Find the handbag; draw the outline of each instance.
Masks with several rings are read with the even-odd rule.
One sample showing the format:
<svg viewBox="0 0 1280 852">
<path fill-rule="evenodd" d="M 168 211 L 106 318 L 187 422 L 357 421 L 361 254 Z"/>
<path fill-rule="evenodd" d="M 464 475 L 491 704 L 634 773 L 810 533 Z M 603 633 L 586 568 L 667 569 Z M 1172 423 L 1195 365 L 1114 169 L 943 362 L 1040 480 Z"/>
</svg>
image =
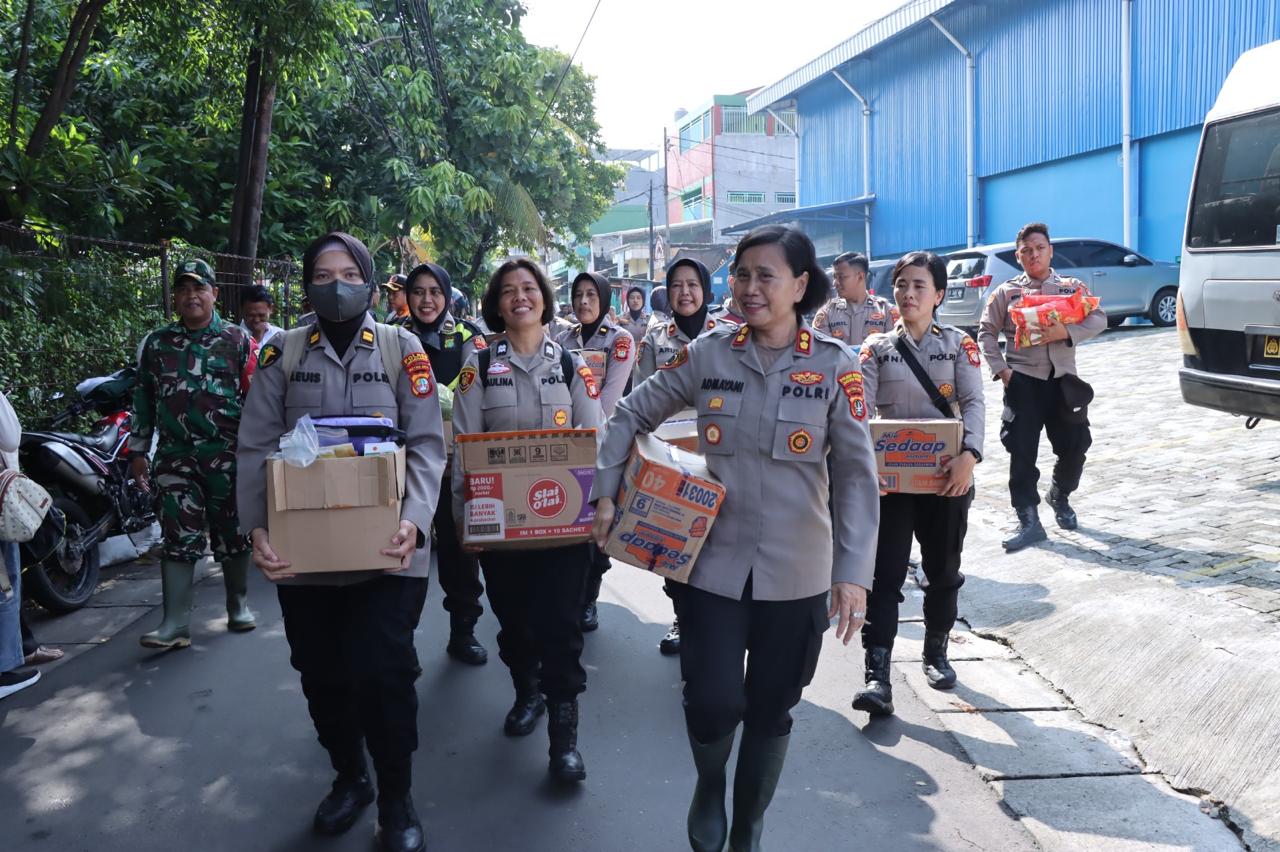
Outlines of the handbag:
<svg viewBox="0 0 1280 852">
<path fill-rule="evenodd" d="M 0 471 L 0 541 L 24 543 L 32 540 L 53 503 L 50 494 L 39 484 L 15 470 Z"/>
</svg>

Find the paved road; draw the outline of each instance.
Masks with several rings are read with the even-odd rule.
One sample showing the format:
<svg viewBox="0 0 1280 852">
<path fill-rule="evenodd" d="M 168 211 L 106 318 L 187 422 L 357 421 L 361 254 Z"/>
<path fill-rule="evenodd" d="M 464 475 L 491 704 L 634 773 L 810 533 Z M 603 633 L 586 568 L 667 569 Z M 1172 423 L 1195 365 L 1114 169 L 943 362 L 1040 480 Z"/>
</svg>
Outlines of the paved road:
<svg viewBox="0 0 1280 852">
<path fill-rule="evenodd" d="M 197 586 L 196 647 L 160 657 L 140 650 L 136 640 L 155 616 L 150 613 L 98 646 L 52 671 L 40 684 L 0 704 L 0 812 L 7 852 L 23 850 L 253 850 L 368 849 L 373 812 L 345 838 L 321 843 L 309 833 L 310 814 L 329 781 L 327 762 L 315 743 L 296 676 L 289 668 L 278 608 L 264 581 L 253 583 L 252 600 L 263 616 L 257 632 L 232 636 L 222 629 L 220 582 L 215 576 Z M 546 784 L 545 730 L 515 742 L 500 733 L 511 690 L 504 670 L 496 660 L 478 671 L 449 663 L 442 653 L 446 621 L 434 588 L 418 640 L 425 673 L 419 683 L 423 746 L 416 759 L 416 799 L 435 851 L 677 850 L 684 848 L 683 821 L 693 778 L 679 703 L 678 664 L 655 651 L 670 609 L 656 578 L 622 566 L 610 574 L 602 610 L 603 629 L 588 640 L 589 690 L 584 699 L 581 740 L 590 778 L 579 791 L 561 792 Z M 901 683 L 898 718 L 872 723 L 849 708 L 852 684 L 861 671 L 858 652 L 837 646 L 829 636 L 816 681 L 798 710 L 791 756 L 767 826 L 770 848 L 803 850 L 833 848 L 1018 850 L 1036 848 L 929 710 Z M 481 622 L 481 636 L 492 650 L 495 621 L 488 614 Z"/>
</svg>

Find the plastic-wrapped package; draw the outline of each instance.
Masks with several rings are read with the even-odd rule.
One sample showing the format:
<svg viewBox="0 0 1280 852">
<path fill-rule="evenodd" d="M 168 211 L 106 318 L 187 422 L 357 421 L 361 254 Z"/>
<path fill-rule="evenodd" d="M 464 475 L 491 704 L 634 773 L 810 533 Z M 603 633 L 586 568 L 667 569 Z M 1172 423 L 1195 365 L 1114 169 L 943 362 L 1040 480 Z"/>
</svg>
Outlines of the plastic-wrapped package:
<svg viewBox="0 0 1280 852">
<path fill-rule="evenodd" d="M 304 414 L 295 424 L 294 429 L 281 436 L 279 444 L 282 457 L 286 463 L 295 467 L 307 467 L 314 463 L 319 454 L 320 446 L 319 439 L 315 425 L 309 414 Z"/>
<path fill-rule="evenodd" d="M 1070 294 L 1034 294 L 1023 296 L 1015 307 L 1011 307 L 1009 312 L 1015 327 L 1015 348 L 1044 344 L 1044 328 L 1053 323 L 1068 325 L 1080 323 L 1091 313 L 1099 307 L 1100 300 L 1082 289 Z"/>
</svg>

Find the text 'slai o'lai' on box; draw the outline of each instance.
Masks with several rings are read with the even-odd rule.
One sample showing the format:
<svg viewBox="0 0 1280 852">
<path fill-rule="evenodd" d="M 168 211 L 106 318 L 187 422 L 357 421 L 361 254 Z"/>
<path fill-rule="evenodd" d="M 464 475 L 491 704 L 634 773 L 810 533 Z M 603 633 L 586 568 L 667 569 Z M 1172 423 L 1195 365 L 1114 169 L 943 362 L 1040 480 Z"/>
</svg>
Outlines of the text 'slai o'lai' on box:
<svg viewBox="0 0 1280 852">
<path fill-rule="evenodd" d="M 553 547 L 588 541 L 595 510 L 588 500 L 595 473 L 597 447 L 595 429 L 564 429 L 465 434 L 457 436 L 456 453 L 460 454 L 464 487 L 462 519 L 463 542 L 489 549 L 523 549 Z"/>
<path fill-rule="evenodd" d="M 664 442 L 651 435 L 637 435 L 616 500 L 616 513 L 605 548 L 607 555 L 679 582 L 687 582 L 698 554 L 723 503 L 726 490 L 709 472 L 704 458 Z"/>
<path fill-rule="evenodd" d="M 660 425 L 653 433 L 656 438 L 695 454 L 699 447 L 697 412 L 693 409 L 687 409 L 678 412 Z"/>
<path fill-rule="evenodd" d="M 948 419 L 924 420 L 886 420 L 872 419 L 869 425 L 879 473 L 885 483 L 883 490 L 895 493 L 938 493 L 948 478 L 941 468 L 960 452 L 963 438 L 963 421 Z"/>
<path fill-rule="evenodd" d="M 294 467 L 277 458 L 267 460 L 268 535 L 273 549 L 281 559 L 292 563 L 291 572 L 302 573 L 387 569 L 400 567 L 398 559 L 381 555 L 398 529 L 406 472 L 406 452 L 402 447 L 393 453 L 344 458 L 320 458 L 307 467 Z"/>
</svg>

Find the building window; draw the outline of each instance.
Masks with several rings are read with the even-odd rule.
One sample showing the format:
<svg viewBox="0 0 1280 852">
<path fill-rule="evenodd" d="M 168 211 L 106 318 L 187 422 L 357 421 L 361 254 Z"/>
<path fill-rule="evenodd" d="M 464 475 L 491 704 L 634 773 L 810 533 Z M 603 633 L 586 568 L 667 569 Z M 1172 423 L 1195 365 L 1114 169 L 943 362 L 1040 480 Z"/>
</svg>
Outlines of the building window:
<svg viewBox="0 0 1280 852">
<path fill-rule="evenodd" d="M 707 218 L 705 211 L 704 197 L 701 188 L 682 193 L 682 221 L 692 221 Z"/>
<path fill-rule="evenodd" d="M 796 204 L 796 194 L 793 192 L 775 192 L 775 203 L 779 204 L 794 205 Z"/>
<path fill-rule="evenodd" d="M 684 153 L 712 136 L 713 126 L 711 112 L 707 111 L 692 120 L 681 128 L 679 133 L 680 151 Z"/>
<path fill-rule="evenodd" d="M 722 106 L 723 133 L 755 134 L 762 135 L 766 133 L 766 115 L 762 113 L 748 116 L 746 106 Z"/>
<path fill-rule="evenodd" d="M 777 114 L 781 121 L 779 122 L 775 121 L 775 135 L 791 135 L 791 131 L 786 128 L 798 129 L 798 117 L 795 110 L 780 110 Z"/>
<path fill-rule="evenodd" d="M 727 200 L 729 203 L 748 204 L 762 204 L 766 203 L 766 195 L 764 192 L 748 191 L 729 191 L 727 195 Z"/>
</svg>

